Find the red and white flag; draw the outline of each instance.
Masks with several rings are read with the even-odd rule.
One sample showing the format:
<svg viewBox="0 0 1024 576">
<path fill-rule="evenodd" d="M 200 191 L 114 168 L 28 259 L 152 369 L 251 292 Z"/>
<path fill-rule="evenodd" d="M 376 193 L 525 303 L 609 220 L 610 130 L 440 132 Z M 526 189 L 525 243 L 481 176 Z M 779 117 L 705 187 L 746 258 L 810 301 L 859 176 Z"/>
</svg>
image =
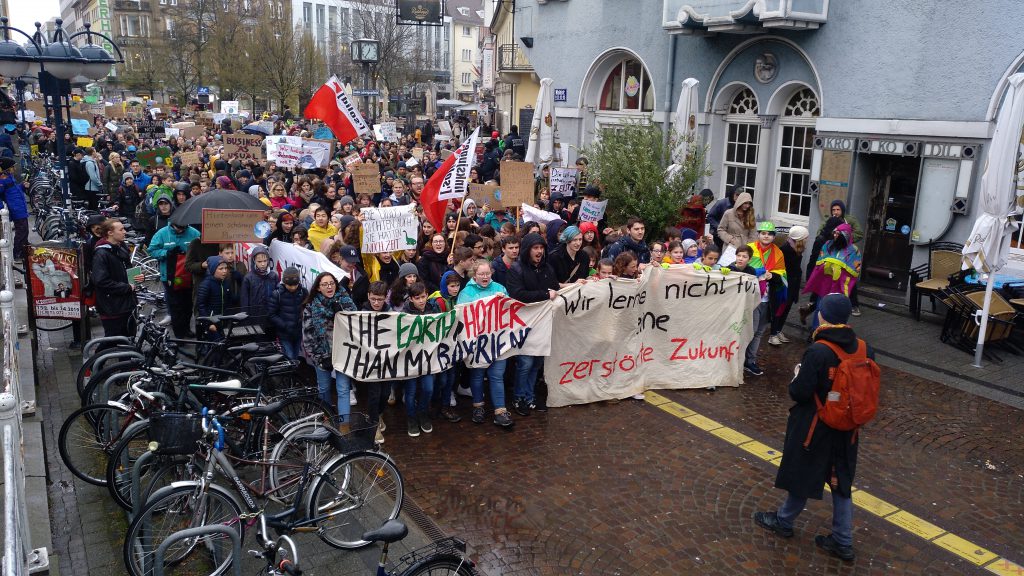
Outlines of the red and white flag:
<svg viewBox="0 0 1024 576">
<path fill-rule="evenodd" d="M 479 126 L 464 143 L 452 154 L 448 157 L 428 181 L 420 194 L 420 201 L 422 205 L 424 214 L 437 230 L 442 230 L 444 214 L 449 200 L 464 197 L 468 191 L 469 179 L 469 174 L 475 160 L 475 153 L 479 132 Z"/>
<path fill-rule="evenodd" d="M 341 82 L 333 75 L 315 94 L 306 107 L 303 114 L 305 118 L 322 120 L 332 132 L 341 144 L 345 144 L 358 137 L 370 133 L 370 128 L 356 107 L 347 96 Z"/>
</svg>

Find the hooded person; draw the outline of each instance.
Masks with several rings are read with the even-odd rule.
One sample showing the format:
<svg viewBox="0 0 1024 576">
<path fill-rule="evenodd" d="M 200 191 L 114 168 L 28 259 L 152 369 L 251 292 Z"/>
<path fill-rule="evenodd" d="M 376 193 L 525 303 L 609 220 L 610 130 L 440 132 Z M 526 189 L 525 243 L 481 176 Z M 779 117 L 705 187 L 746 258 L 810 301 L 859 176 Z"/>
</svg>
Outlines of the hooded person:
<svg viewBox="0 0 1024 576">
<path fill-rule="evenodd" d="M 845 223 L 850 225 L 852 232 L 854 243 L 859 243 L 863 238 L 863 233 L 860 225 L 856 218 L 851 215 L 847 214 L 847 208 L 844 202 L 839 199 L 834 199 L 830 205 L 830 217 L 840 218 Z M 824 231 L 827 223 L 823 223 L 818 232 L 819 236 Z"/>
<path fill-rule="evenodd" d="M 302 311 L 303 303 L 309 293 L 302 285 L 299 271 L 295 266 L 290 266 L 283 271 L 281 283 L 276 286 L 267 305 L 268 323 L 276 335 L 286 357 L 292 360 L 298 359 L 301 353 L 302 335 Z"/>
<path fill-rule="evenodd" d="M 255 245 L 250 254 L 250 264 L 249 271 L 242 281 L 240 297 L 241 310 L 249 315 L 249 323 L 260 324 L 270 327 L 268 320 L 269 312 L 269 302 L 273 293 L 279 282 L 278 274 L 273 270 L 269 251 L 264 245 Z"/>
<path fill-rule="evenodd" d="M 231 266 L 219 256 L 211 256 L 206 260 L 208 273 L 199 286 L 196 299 L 197 317 L 197 333 L 210 340 L 219 340 L 223 338 L 217 326 L 199 319 L 203 317 L 225 315 L 234 311 L 238 303 L 238 296 L 233 287 Z"/>
<path fill-rule="evenodd" d="M 708 225 L 710 226 L 710 232 L 714 238 L 717 245 L 722 248 L 722 242 L 717 233 L 719 225 L 726 211 L 734 207 L 736 197 L 743 189 L 742 185 L 738 184 L 734 184 L 728 190 L 724 198 L 718 200 L 709 208 L 706 216 Z"/>
<path fill-rule="evenodd" d="M 120 185 L 114 194 L 112 199 L 118 206 L 118 212 L 120 216 L 127 217 L 135 219 L 137 208 L 143 195 L 142 190 L 137 186 L 134 175 L 130 172 L 124 172 L 120 179 Z M 143 227 L 142 223 L 136 224 L 137 227 Z"/>
<path fill-rule="evenodd" d="M 836 217 L 829 217 L 824 223 L 820 229 L 813 242 L 808 263 L 806 267 L 806 273 L 805 278 L 810 278 L 817 261 L 825 244 L 833 238 L 833 231 L 843 222 L 842 218 Z"/>
<path fill-rule="evenodd" d="M 519 261 L 508 271 L 507 278 L 509 296 L 524 303 L 538 302 L 555 299 L 558 293 L 559 283 L 555 271 L 548 261 L 546 245 L 543 238 L 537 233 L 528 233 L 521 241 Z M 543 367 L 543 356 L 518 355 L 514 407 L 518 414 L 525 416 L 529 415 L 531 410 L 547 411 L 543 403 L 536 400 L 535 389 L 537 378 Z"/>
<path fill-rule="evenodd" d="M 192 275 L 184 269 L 184 259 L 190 243 L 200 237 L 199 231 L 189 226 L 169 225 L 166 221 L 161 228 L 157 229 L 151 240 L 147 249 L 148 254 L 160 263 L 160 279 L 164 286 L 164 290 L 173 329 L 175 336 L 179 338 L 191 338 L 190 322 L 192 314 Z M 167 198 L 161 197 L 154 221 L 158 219 L 168 220 L 163 214 L 173 211 Z"/>
<path fill-rule="evenodd" d="M 717 237 L 723 242 L 723 246 L 728 245 L 738 248 L 743 245 L 747 245 L 758 240 L 758 233 L 756 229 L 755 213 L 752 201 L 752 196 L 746 192 L 740 192 L 736 197 L 735 205 L 725 212 L 717 229 Z"/>
<path fill-rule="evenodd" d="M 167 227 L 175 208 L 170 194 L 162 194 L 154 198 L 154 202 L 155 212 L 149 220 L 147 239 L 151 241 L 159 231 Z"/>
<path fill-rule="evenodd" d="M 862 262 L 860 252 L 853 241 L 853 232 L 850 224 L 842 223 L 836 227 L 833 233 L 833 239 L 825 243 L 803 290 L 806 293 L 812 293 L 820 298 L 829 294 L 838 293 L 848 297 L 860 276 Z"/>
</svg>

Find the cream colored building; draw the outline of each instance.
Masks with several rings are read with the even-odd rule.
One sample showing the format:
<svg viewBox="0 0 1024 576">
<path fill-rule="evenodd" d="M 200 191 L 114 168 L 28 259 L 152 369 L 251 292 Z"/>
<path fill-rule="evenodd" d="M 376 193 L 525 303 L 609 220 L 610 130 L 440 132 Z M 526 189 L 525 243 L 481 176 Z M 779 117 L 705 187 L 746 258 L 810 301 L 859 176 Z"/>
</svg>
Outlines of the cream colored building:
<svg viewBox="0 0 1024 576">
<path fill-rule="evenodd" d="M 517 12 L 515 0 L 495 0 L 486 4 L 485 18 L 493 38 L 495 82 L 494 86 L 495 110 L 494 118 L 495 128 L 504 136 L 513 124 L 519 126 L 521 133 L 528 133 L 539 88 L 539 79 L 526 55 L 525 42 L 532 43 L 532 13 Z"/>
<path fill-rule="evenodd" d="M 452 59 L 452 97 L 467 102 L 472 102 L 481 80 L 480 61 L 480 41 L 484 25 L 483 0 L 450 0 L 447 4 L 448 14 L 452 21 Z"/>
</svg>

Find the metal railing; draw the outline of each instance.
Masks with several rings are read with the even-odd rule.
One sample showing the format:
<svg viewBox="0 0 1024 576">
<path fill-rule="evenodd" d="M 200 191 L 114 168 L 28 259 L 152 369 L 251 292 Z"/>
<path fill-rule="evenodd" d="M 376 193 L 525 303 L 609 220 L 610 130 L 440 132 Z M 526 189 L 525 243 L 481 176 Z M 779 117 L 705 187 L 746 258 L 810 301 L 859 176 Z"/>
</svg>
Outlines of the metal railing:
<svg viewBox="0 0 1024 576">
<path fill-rule="evenodd" d="M 49 571 L 46 548 L 32 549 L 25 487 L 25 466 L 22 421 L 22 396 L 18 364 L 19 347 L 17 317 L 14 299 L 13 254 L 13 230 L 8 211 L 4 208 L 0 213 L 0 270 L 2 274 L 0 285 L 0 320 L 2 324 L 2 353 L 3 358 L 2 377 L 0 381 L 0 427 L 2 431 L 4 498 L 4 546 L 1 567 L 3 576 L 18 576 Z"/>
<path fill-rule="evenodd" d="M 510 44 L 503 44 L 498 47 L 499 56 L 498 63 L 498 71 L 525 72 L 532 72 L 534 68 L 527 58 L 521 47 L 515 42 Z"/>
</svg>

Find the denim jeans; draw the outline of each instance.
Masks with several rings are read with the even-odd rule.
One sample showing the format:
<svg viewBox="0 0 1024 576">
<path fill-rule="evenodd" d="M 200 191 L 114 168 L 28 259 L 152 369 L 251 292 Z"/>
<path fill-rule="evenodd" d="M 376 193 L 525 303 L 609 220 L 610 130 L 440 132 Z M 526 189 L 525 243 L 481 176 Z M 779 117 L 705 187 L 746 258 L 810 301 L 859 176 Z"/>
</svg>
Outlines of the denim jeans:
<svg viewBox="0 0 1024 576">
<path fill-rule="evenodd" d="M 523 399 L 528 403 L 533 403 L 535 400 L 535 388 L 539 373 L 543 368 L 544 356 L 534 356 L 520 355 L 516 357 L 518 362 L 517 371 L 517 376 L 514 391 L 515 396 L 517 400 Z"/>
<path fill-rule="evenodd" d="M 770 327 L 770 311 L 768 302 L 761 302 L 753 313 L 753 338 L 746 348 L 745 357 L 745 363 L 751 365 L 757 364 L 757 354 L 764 332 Z"/>
<path fill-rule="evenodd" d="M 302 350 L 301 347 L 301 339 L 292 341 L 287 339 L 282 338 L 279 340 L 284 356 L 290 360 L 297 360 L 301 355 Z"/>
<path fill-rule="evenodd" d="M 407 416 L 412 417 L 425 412 L 429 409 L 429 403 L 432 396 L 435 376 L 431 374 L 407 380 L 405 383 L 405 401 Z"/>
<path fill-rule="evenodd" d="M 319 396 L 325 403 L 330 404 L 331 400 L 331 389 L 332 379 L 336 388 L 337 396 L 337 405 L 339 420 L 347 423 L 350 412 L 350 378 L 341 372 L 324 370 L 317 366 L 315 368 L 319 392 Z"/>
<path fill-rule="evenodd" d="M 434 391 L 433 398 L 435 405 L 435 409 L 443 409 L 449 407 L 457 370 L 453 367 L 439 374 L 435 375 Z"/>
<path fill-rule="evenodd" d="M 852 521 L 853 511 L 852 498 L 838 495 L 834 490 L 832 494 L 833 508 L 832 531 L 833 537 L 837 543 L 843 546 L 852 546 Z M 779 523 L 785 528 L 792 529 L 793 523 L 806 505 L 807 499 L 790 495 L 777 512 Z"/>
<path fill-rule="evenodd" d="M 472 392 L 474 406 L 483 404 L 484 400 L 483 381 L 486 373 L 489 383 L 492 404 L 496 410 L 505 408 L 504 374 L 506 362 L 505 360 L 499 360 L 484 368 L 474 368 L 470 369 L 470 385 Z"/>
</svg>

